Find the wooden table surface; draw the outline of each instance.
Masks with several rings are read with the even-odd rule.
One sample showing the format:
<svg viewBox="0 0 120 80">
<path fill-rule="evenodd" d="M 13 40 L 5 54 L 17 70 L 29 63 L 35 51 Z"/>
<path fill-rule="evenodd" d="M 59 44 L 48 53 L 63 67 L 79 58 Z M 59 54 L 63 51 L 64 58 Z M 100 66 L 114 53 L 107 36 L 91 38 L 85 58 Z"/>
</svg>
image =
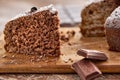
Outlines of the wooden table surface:
<svg viewBox="0 0 120 80">
<path fill-rule="evenodd" d="M 27 10 L 33 6 L 38 6 L 38 7 L 43 5 L 52 4 L 50 3 L 55 4 L 60 4 L 64 5 L 69 4 L 77 4 L 83 6 L 84 6 L 84 5 L 87 0 L 68 0 L 70 1 L 66 0 L 37 0 L 39 1 L 35 0 L 18 0 L 20 1 L 16 0 L 0 0 L 0 31 L 2 32 L 4 28 L 4 25 L 6 22 L 17 14 L 21 12 L 22 11 Z M 0 80 L 80 80 L 79 76 L 76 74 L 0 74 Z M 112 74 L 106 73 L 101 77 L 94 80 L 120 80 L 120 74 Z"/>
</svg>

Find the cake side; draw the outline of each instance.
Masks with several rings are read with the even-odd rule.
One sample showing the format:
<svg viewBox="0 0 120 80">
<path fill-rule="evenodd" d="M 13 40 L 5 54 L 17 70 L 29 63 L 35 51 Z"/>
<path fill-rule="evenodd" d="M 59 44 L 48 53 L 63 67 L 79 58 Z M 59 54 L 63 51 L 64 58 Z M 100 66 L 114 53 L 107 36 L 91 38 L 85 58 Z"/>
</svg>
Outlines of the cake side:
<svg viewBox="0 0 120 80">
<path fill-rule="evenodd" d="M 58 16 L 58 12 L 56 10 L 53 14 L 50 10 L 43 10 L 41 11 L 37 11 L 28 15 L 19 17 L 15 19 L 8 22 L 5 26 L 4 32 L 5 36 L 4 38 L 6 43 L 5 46 L 4 45 L 6 51 L 11 53 L 15 53 L 32 54 L 38 54 L 44 56 L 51 56 L 55 57 L 60 55 L 60 44 L 59 37 L 60 39 L 59 31 L 59 27 L 60 25 Z"/>
<path fill-rule="evenodd" d="M 106 36 L 109 47 L 110 50 L 116 51 L 120 51 L 120 7 L 119 7 L 115 9 L 112 13 L 106 20 L 105 24 Z"/>
<path fill-rule="evenodd" d="M 98 36 L 100 37 L 105 36 L 104 28 L 104 24 L 106 19 L 111 13 L 114 9 L 120 5 L 120 1 L 118 0 L 103 0 L 105 1 L 96 2 L 91 4 L 84 8 L 81 14 L 82 18 L 82 21 L 80 26 L 81 32 L 83 35 L 83 36 L 88 37 L 98 37 Z"/>
</svg>

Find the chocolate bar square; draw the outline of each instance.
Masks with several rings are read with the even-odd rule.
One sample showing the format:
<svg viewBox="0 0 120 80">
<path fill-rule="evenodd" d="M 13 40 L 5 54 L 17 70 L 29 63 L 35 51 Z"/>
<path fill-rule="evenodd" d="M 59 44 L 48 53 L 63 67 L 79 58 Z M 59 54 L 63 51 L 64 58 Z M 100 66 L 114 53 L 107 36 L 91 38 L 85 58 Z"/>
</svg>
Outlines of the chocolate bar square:
<svg viewBox="0 0 120 80">
<path fill-rule="evenodd" d="M 93 59 L 98 60 L 107 60 L 108 58 L 104 53 L 104 52 L 99 51 L 95 50 L 91 50 L 83 49 L 79 49 L 77 52 L 77 54 L 86 58 L 86 59 L 90 59 L 95 60 Z"/>
<path fill-rule="evenodd" d="M 80 76 L 81 80 L 92 80 L 100 76 L 101 76 L 102 73 L 101 72 L 90 60 L 86 60 L 85 59 L 81 60 L 77 62 L 76 62 L 73 64 L 72 65 L 73 70 L 75 70 L 75 73 L 76 71 L 79 76 Z"/>
</svg>

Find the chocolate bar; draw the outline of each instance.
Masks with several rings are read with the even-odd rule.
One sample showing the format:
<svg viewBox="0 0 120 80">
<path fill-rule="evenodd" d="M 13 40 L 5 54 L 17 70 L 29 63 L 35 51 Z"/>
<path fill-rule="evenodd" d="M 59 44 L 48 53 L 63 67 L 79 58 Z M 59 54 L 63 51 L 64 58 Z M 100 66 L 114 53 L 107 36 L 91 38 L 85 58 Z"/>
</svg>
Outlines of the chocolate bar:
<svg viewBox="0 0 120 80">
<path fill-rule="evenodd" d="M 75 69 L 75 73 L 76 71 L 79 76 L 80 76 L 81 80 L 92 80 L 100 76 L 101 76 L 102 73 L 101 72 L 90 60 L 86 60 L 85 59 L 81 60 L 77 62 L 73 63 L 72 67 L 73 69 L 74 71 Z"/>
<path fill-rule="evenodd" d="M 109 58 L 103 53 L 105 52 L 101 52 L 96 50 L 91 50 L 83 49 L 79 49 L 77 53 L 77 54 L 86 58 L 86 59 L 90 59 L 101 60 L 107 60 Z"/>
</svg>

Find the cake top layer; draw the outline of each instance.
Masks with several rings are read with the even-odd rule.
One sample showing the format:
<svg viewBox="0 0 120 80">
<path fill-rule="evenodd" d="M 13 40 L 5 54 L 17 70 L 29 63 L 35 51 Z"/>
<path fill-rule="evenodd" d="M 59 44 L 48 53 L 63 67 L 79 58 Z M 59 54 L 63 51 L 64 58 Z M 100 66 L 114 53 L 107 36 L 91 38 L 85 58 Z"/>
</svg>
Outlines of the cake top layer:
<svg viewBox="0 0 120 80">
<path fill-rule="evenodd" d="M 26 16 L 39 12 L 46 10 L 48 10 L 53 14 L 54 14 L 58 11 L 54 8 L 53 4 L 47 6 L 41 7 L 38 9 L 36 7 L 32 7 L 31 10 L 27 11 L 23 13 L 18 14 L 18 15 L 11 19 L 12 20 L 13 20 L 20 17 L 25 16 Z"/>
<path fill-rule="evenodd" d="M 114 28 L 120 28 L 120 7 L 119 7 L 117 8 L 116 8 L 106 20 L 105 25 L 105 27 L 109 27 L 109 28 L 113 27 Z"/>
<path fill-rule="evenodd" d="M 44 11 L 44 10 L 48 10 L 52 13 L 55 14 L 57 10 L 54 8 L 53 4 L 39 8 L 37 12 Z"/>
</svg>

